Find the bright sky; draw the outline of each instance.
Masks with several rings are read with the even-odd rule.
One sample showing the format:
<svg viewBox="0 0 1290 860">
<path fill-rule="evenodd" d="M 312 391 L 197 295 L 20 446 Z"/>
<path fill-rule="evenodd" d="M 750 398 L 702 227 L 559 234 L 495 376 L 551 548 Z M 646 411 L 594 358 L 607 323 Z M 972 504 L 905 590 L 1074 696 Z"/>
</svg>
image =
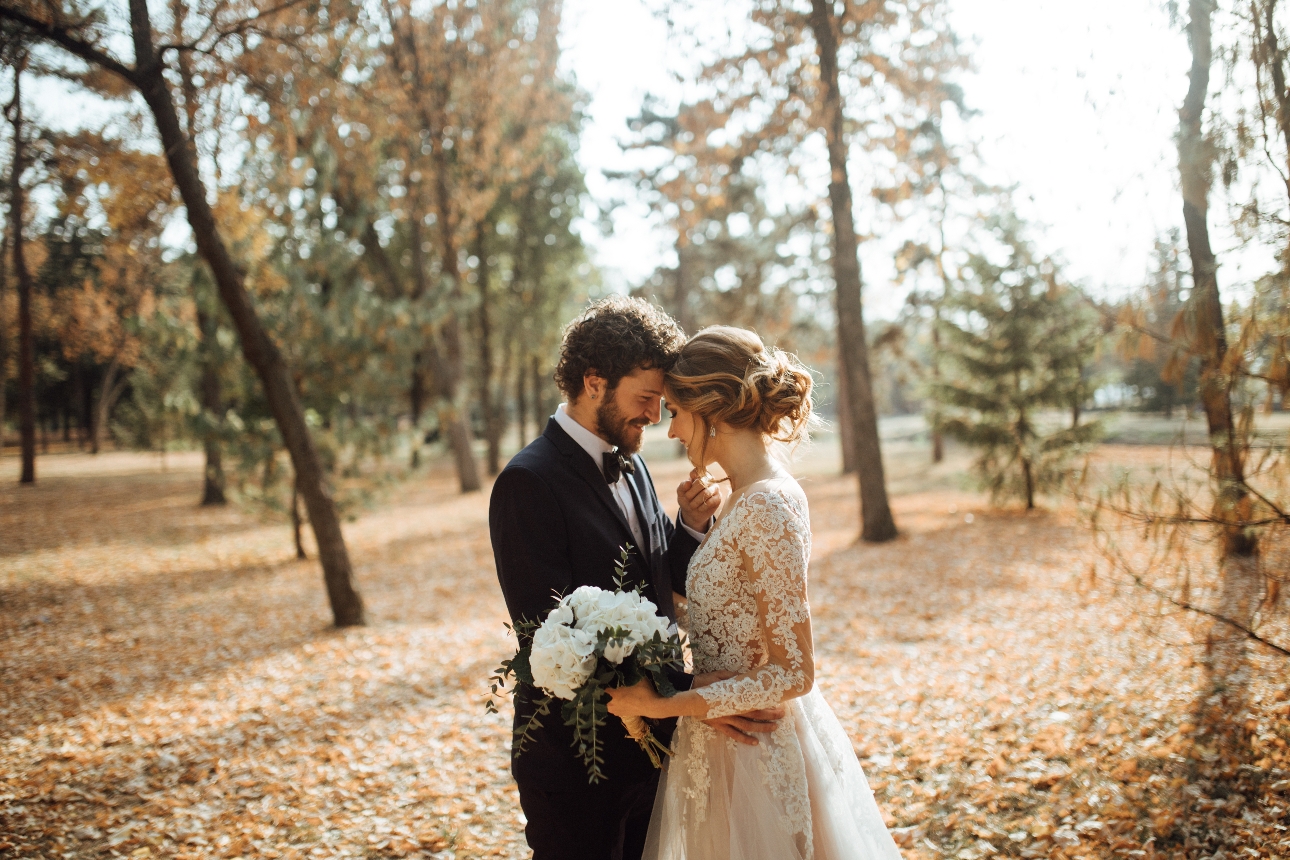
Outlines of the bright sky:
<svg viewBox="0 0 1290 860">
<path fill-rule="evenodd" d="M 1189 61 L 1185 36 L 1171 27 L 1160 0 L 949 0 L 957 32 L 974 43 L 975 73 L 964 80 L 968 103 L 983 113 L 973 123 L 992 181 L 1019 184 L 1018 199 L 1026 217 L 1043 226 L 1039 244 L 1066 260 L 1068 276 L 1093 290 L 1118 292 L 1143 280 L 1155 235 L 1181 223 L 1173 139 Z M 617 142 L 626 135 L 625 119 L 637 111 L 646 92 L 675 97 L 679 87 L 669 75 L 666 25 L 652 17 L 639 0 L 565 0 L 564 62 L 593 98 L 581 156 L 591 190 L 600 200 L 624 195 L 600 174 L 627 164 Z M 656 266 L 669 261 L 672 237 L 651 223 L 643 206 L 629 202 L 617 213 L 613 237 L 586 231 L 611 284 L 626 286 L 641 282 Z M 861 249 L 866 281 L 866 314 L 871 318 L 893 316 L 903 302 L 903 292 L 893 285 L 890 250 L 876 241 Z"/>
<path fill-rule="evenodd" d="M 1019 185 L 1017 198 L 1025 216 L 1040 226 L 1039 245 L 1064 259 L 1068 276 L 1095 292 L 1118 293 L 1141 282 L 1148 265 L 1153 237 L 1181 223 L 1173 139 L 1189 61 L 1185 36 L 1171 26 L 1160 0 L 949 0 L 956 31 L 970 43 L 977 71 L 963 79 L 969 105 L 982 112 L 972 125 L 993 182 Z M 580 155 L 592 194 L 601 202 L 619 199 L 614 235 L 605 237 L 588 222 L 582 230 L 610 284 L 620 289 L 640 283 L 660 264 L 672 264 L 672 236 L 658 226 L 626 187 L 607 182 L 601 172 L 631 166 L 618 143 L 627 136 L 626 119 L 636 113 L 646 92 L 676 99 L 681 89 L 671 74 L 666 26 L 648 12 L 642 0 L 565 0 L 564 66 L 593 97 Z M 862 246 L 867 317 L 892 317 L 902 305 L 905 291 L 893 284 L 892 246 L 875 240 Z M 70 113 L 57 108 L 70 100 L 63 87 L 50 83 L 48 91 L 30 93 L 47 121 L 101 122 L 109 111 L 82 98 L 73 98 Z M 1225 259 L 1222 209 L 1213 207 L 1210 221 L 1220 259 Z"/>
</svg>

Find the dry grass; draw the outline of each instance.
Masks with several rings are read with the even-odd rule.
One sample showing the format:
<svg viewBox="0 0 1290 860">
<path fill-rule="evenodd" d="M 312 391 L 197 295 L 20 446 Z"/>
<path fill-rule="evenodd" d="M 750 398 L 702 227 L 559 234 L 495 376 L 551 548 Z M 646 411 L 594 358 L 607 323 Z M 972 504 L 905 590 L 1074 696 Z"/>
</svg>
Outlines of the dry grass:
<svg viewBox="0 0 1290 860">
<path fill-rule="evenodd" d="M 261 522 L 246 512 L 197 508 L 198 458 L 172 454 L 163 474 L 156 456 L 121 454 L 47 457 L 35 489 L 12 484 L 13 457 L 0 465 L 0 857 L 526 857 L 515 790 L 507 772 L 508 720 L 483 713 L 484 678 L 508 647 L 487 537 L 485 494 L 461 498 L 442 469 L 403 485 L 346 529 L 373 624 L 361 630 L 331 631 L 316 563 L 295 561 L 286 524 Z M 1147 624 L 1139 604 L 1089 576 L 1092 542 L 1069 510 L 1028 515 L 990 510 L 960 484 L 961 460 L 927 469 L 916 447 L 889 447 L 900 540 L 878 547 L 856 545 L 854 483 L 833 477 L 829 451 L 816 450 L 804 463 L 815 531 L 812 592 L 821 688 L 842 718 L 908 857 L 1287 857 L 1287 697 L 1282 663 L 1257 662 L 1247 750 L 1212 750 L 1189 724 L 1201 681 L 1196 648 L 1175 644 L 1169 621 Z M 662 459 L 651 463 L 666 502 L 685 467 Z"/>
</svg>

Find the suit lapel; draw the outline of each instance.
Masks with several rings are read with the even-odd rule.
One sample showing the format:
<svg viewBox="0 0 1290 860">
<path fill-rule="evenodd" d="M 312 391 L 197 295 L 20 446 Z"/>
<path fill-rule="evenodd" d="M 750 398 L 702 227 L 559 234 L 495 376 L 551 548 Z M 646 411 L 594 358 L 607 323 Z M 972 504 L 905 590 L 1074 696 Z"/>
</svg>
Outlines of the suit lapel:
<svg viewBox="0 0 1290 860">
<path fill-rule="evenodd" d="M 565 457 L 572 470 L 589 485 L 593 493 L 613 515 L 619 524 L 628 541 L 634 540 L 626 518 L 611 492 L 600 469 L 584 449 L 575 442 L 559 425 L 554 419 L 550 419 L 544 434 Z"/>
<path fill-rule="evenodd" d="M 650 571 L 656 605 L 671 619 L 675 620 L 675 611 L 672 594 L 671 578 L 665 558 L 666 547 L 662 542 L 665 532 L 658 521 L 659 516 L 666 517 L 659 505 L 653 484 L 647 468 L 639 455 L 633 455 L 636 471 L 629 479 L 642 531 L 647 543 L 645 558 Z M 660 539 L 660 545 L 654 548 L 653 541 L 656 534 Z"/>
<path fill-rule="evenodd" d="M 635 474 L 629 474 L 627 482 L 635 507 L 642 534 L 642 538 L 645 544 L 642 548 L 642 553 L 645 558 L 652 560 L 652 517 L 647 516 L 641 488 L 637 487 L 637 481 L 643 481 L 643 470 L 639 465 L 639 461 L 633 454 L 633 458 L 638 464 Z"/>
</svg>

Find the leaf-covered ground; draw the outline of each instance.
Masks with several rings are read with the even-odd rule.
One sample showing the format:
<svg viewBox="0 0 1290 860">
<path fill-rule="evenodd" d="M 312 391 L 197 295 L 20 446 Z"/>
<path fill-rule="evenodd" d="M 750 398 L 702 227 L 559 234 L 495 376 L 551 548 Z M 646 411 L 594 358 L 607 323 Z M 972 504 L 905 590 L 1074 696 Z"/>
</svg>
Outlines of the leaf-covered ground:
<svg viewBox="0 0 1290 860">
<path fill-rule="evenodd" d="M 517 794 L 507 772 L 508 718 L 484 713 L 485 678 L 509 647 L 487 539 L 485 494 L 460 497 L 445 471 L 407 482 L 346 528 L 372 624 L 364 629 L 331 631 L 317 564 L 294 561 L 288 528 L 234 508 L 213 511 L 196 506 L 199 458 L 172 454 L 164 472 L 155 456 L 120 454 L 46 457 L 37 488 L 17 488 L 11 456 L 0 467 L 0 857 L 525 857 Z M 1244 747 L 1219 750 L 1191 724 L 1203 675 L 1186 630 L 1146 618 L 1149 607 L 1091 574 L 1093 543 L 1072 512 L 998 513 L 956 483 L 961 462 L 925 469 L 919 452 L 894 451 L 892 472 L 900 539 L 884 546 L 855 545 L 855 487 L 817 459 L 804 465 L 816 536 L 811 585 L 820 686 L 848 729 L 906 857 L 1290 857 L 1290 700 L 1284 663 L 1258 656 Z M 664 500 L 684 471 L 680 461 L 652 463 Z M 1149 449 L 1108 449 L 1104 457 L 1141 458 Z"/>
</svg>

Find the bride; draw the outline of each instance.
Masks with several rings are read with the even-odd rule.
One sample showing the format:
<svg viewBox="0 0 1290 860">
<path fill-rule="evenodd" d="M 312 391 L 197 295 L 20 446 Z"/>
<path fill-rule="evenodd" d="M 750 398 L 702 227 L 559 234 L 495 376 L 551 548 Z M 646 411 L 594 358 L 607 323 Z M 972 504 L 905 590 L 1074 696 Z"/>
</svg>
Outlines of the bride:
<svg viewBox="0 0 1290 860">
<path fill-rule="evenodd" d="M 886 827 L 844 730 L 814 685 L 811 625 L 806 582 L 811 540 L 806 497 L 798 484 L 772 456 L 773 443 L 802 440 L 811 416 L 811 377 L 792 355 L 765 347 L 755 332 L 717 325 L 703 330 L 688 341 L 665 381 L 666 405 L 672 416 L 669 436 L 681 440 L 700 476 L 715 461 L 730 478 L 731 493 L 689 565 L 686 580 L 690 638 L 695 672 L 724 673 L 726 679 L 664 699 L 647 682 L 611 691 L 610 711 L 618 716 L 681 717 L 673 742 L 674 755 L 659 786 L 644 856 L 648 860 L 899 860 L 899 853 Z M 755 746 L 735 744 L 701 720 L 784 705 L 787 715 Z"/>
</svg>

